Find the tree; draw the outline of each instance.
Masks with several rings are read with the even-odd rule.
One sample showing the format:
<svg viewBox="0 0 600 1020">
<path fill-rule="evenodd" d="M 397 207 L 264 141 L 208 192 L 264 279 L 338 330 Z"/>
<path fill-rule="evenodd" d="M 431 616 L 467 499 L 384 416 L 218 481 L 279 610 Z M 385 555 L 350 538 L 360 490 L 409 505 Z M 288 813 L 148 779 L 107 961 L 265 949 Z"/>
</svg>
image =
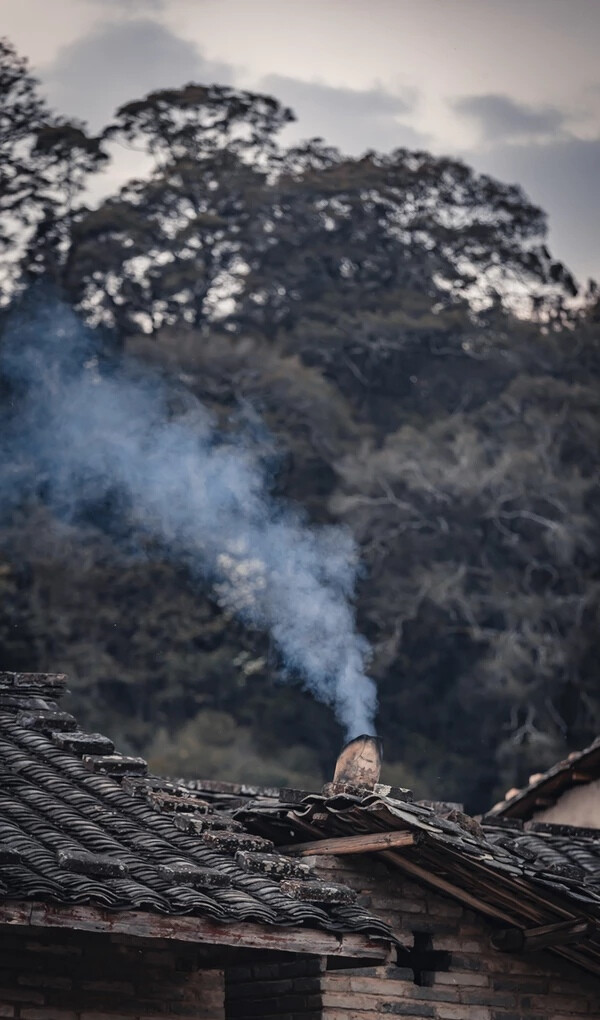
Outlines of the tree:
<svg viewBox="0 0 600 1020">
<path fill-rule="evenodd" d="M 86 309 L 93 307 L 96 320 L 116 327 L 122 332 L 150 331 L 178 321 L 194 325 L 221 314 L 216 307 L 237 291 L 246 269 L 243 235 L 276 156 L 275 134 L 292 118 L 292 113 L 268 96 L 222 87 L 190 84 L 180 90 L 162 90 L 121 108 L 103 137 L 143 145 L 156 161 L 150 180 L 131 182 L 115 197 L 74 224 L 72 252 L 64 276 L 72 300 Z"/>
<path fill-rule="evenodd" d="M 504 346 L 519 354 L 497 394 L 466 410 L 445 411 L 429 404 L 427 416 L 416 422 L 405 404 L 403 424 L 380 442 L 366 441 L 338 466 L 341 483 L 331 507 L 359 539 L 370 580 L 363 585 L 361 601 L 364 624 L 376 647 L 376 673 L 381 678 L 382 728 L 410 742 L 412 720 L 422 712 L 423 698 L 436 694 L 423 728 L 459 755 L 473 753 L 464 743 L 467 732 L 481 734 L 482 746 L 494 745 L 496 765 L 508 786 L 561 756 L 565 747 L 584 745 L 600 726 L 600 710 L 590 665 L 597 654 L 597 622 L 600 605 L 598 526 L 598 464 L 600 405 L 596 378 L 571 379 L 565 368 L 593 345 L 590 322 L 580 321 L 577 338 L 567 333 L 549 342 L 526 325 L 513 324 Z M 439 360 L 469 388 L 469 360 L 445 354 Z M 503 351 L 497 350 L 472 363 L 494 379 Z"/>
<path fill-rule="evenodd" d="M 191 83 L 179 89 L 166 89 L 153 92 L 144 98 L 124 105 L 117 111 L 115 121 L 105 129 L 104 138 L 121 139 L 133 144 L 141 142 L 160 164 L 169 165 L 182 159 L 202 161 L 219 150 L 228 149 L 247 160 L 263 160 L 276 149 L 275 136 L 285 125 L 294 119 L 292 112 L 270 96 L 218 85 L 205 85 Z"/>
<path fill-rule="evenodd" d="M 0 40 L 0 267 L 5 304 L 9 299 L 19 275 L 55 275 L 69 245 L 77 199 L 82 192 L 89 174 L 98 170 L 107 159 L 99 139 L 89 137 L 81 123 L 66 121 L 50 112 L 38 92 L 37 83 L 28 70 L 27 65 L 7 40 Z"/>
<path fill-rule="evenodd" d="M 183 158 L 157 171 L 150 181 L 131 181 L 116 199 L 111 199 L 73 224 L 72 247 L 64 272 L 65 286 L 72 301 L 90 315 L 93 322 L 114 327 L 124 336 L 138 332 L 153 332 L 162 327 L 177 323 L 197 326 L 219 316 L 219 303 L 231 297 L 243 276 L 245 264 L 240 255 L 240 233 L 255 193 L 262 187 L 262 173 L 226 149 L 199 163 Z"/>
<path fill-rule="evenodd" d="M 535 306 L 538 316 L 558 320 L 578 288 L 566 268 L 552 259 L 545 245 L 546 218 L 517 188 L 476 173 L 459 161 L 401 149 L 386 157 L 373 152 L 354 160 L 316 140 L 288 150 L 276 148 L 276 133 L 292 115 L 270 98 L 228 89 L 190 85 L 183 89 L 162 91 L 122 108 L 104 136 L 144 144 L 157 161 L 150 181 L 136 181 L 77 224 L 68 276 L 70 291 L 81 307 L 94 307 L 101 319 L 131 330 L 222 319 L 233 332 L 259 331 L 273 338 L 280 329 L 291 335 L 299 326 L 326 331 L 332 342 L 306 352 L 309 357 L 331 358 L 338 346 L 347 362 L 347 341 L 335 330 L 342 302 L 346 317 L 398 307 L 411 294 L 426 298 L 429 307 L 466 307 L 481 311 L 502 303 Z M 91 264 L 90 250 L 96 258 L 99 239 L 107 246 L 102 265 Z M 368 335 L 360 346 L 372 356 L 373 340 Z"/>
<path fill-rule="evenodd" d="M 600 338 L 598 292 L 592 285 L 583 312 L 567 308 L 577 284 L 545 247 L 545 216 L 517 189 L 476 173 L 458 161 L 402 150 L 350 159 L 317 139 L 285 150 L 276 139 L 291 115 L 270 98 L 211 85 L 159 91 L 123 107 L 103 136 L 145 148 L 153 170 L 92 211 L 79 206 L 87 165 L 102 146 L 43 114 L 31 136 L 22 117 L 24 166 L 31 175 L 45 165 L 58 197 L 36 206 L 37 192 L 12 185 L 28 241 L 25 273 L 57 274 L 65 291 L 91 322 L 116 326 L 126 351 L 174 379 L 172 414 L 187 406 L 189 389 L 227 429 L 247 428 L 267 450 L 278 494 L 306 507 L 311 520 L 350 528 L 360 545 L 364 567 L 357 604 L 359 626 L 372 643 L 381 704 L 379 724 L 386 746 L 385 780 L 412 785 L 420 795 L 465 800 L 471 809 L 484 809 L 492 797 L 594 736 L 600 721 L 597 681 L 599 597 L 598 488 Z M 212 597 L 154 547 L 143 557 L 129 557 L 136 536 L 127 515 L 95 502 L 66 524 L 44 507 L 44 477 L 25 451 L 22 464 L 6 463 L 11 498 L 22 475 L 32 481 L 0 526 L 0 643 L 8 668 L 67 668 L 81 717 L 167 768 L 222 770 L 223 747 L 238 737 L 246 757 L 235 765 L 276 781 L 309 782 L 317 763 L 328 778 L 341 734 L 331 714 L 299 689 L 277 683 L 279 665 L 265 636 L 232 621 Z M 212 726 L 216 739 L 195 753 Z M 10 408 L 18 432 L 19 399 Z"/>
<path fill-rule="evenodd" d="M 401 149 L 387 156 L 372 152 L 359 159 L 349 159 L 330 149 L 316 149 L 313 143 L 285 154 L 273 185 L 271 203 L 263 207 L 260 229 L 269 236 L 269 244 L 256 245 L 238 314 L 243 325 L 255 318 L 264 328 L 274 324 L 288 329 L 309 318 L 327 327 L 336 319 L 340 300 L 347 314 L 397 306 L 405 293 L 427 295 L 431 303 L 457 307 L 466 302 L 475 309 L 494 307 L 499 297 L 506 303 L 535 301 L 540 310 L 556 315 L 578 288 L 567 269 L 553 261 L 545 245 L 545 215 L 528 201 L 521 189 L 476 173 L 459 161 Z"/>
</svg>

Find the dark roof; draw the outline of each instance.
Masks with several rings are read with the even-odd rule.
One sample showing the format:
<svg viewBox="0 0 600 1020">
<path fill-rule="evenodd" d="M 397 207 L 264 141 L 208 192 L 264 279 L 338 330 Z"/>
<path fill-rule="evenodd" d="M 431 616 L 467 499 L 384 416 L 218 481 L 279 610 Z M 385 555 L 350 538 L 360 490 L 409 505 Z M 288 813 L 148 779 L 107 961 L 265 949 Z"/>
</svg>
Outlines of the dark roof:
<svg viewBox="0 0 600 1020">
<path fill-rule="evenodd" d="M 460 812 L 366 791 L 328 794 L 326 786 L 324 795 L 311 794 L 299 799 L 258 798 L 234 812 L 234 817 L 243 819 L 246 826 L 294 852 L 294 844 L 307 847 L 306 852 L 319 854 L 318 841 L 329 837 L 402 832 L 409 834 L 413 844 L 385 850 L 385 859 L 411 877 L 455 898 L 502 924 L 526 930 L 567 920 L 589 919 L 594 927 L 600 922 L 600 832 L 557 825 L 531 823 L 526 827 L 518 820 L 503 820 L 483 825 Z M 600 935 L 573 946 L 564 946 L 556 951 L 600 975 Z"/>
<path fill-rule="evenodd" d="M 564 793 L 573 788 L 581 786 L 600 778 L 600 736 L 593 743 L 582 751 L 573 753 L 543 773 L 531 778 L 528 785 L 494 806 L 489 813 L 489 817 L 493 816 L 510 818 L 529 819 L 537 812 L 553 805 Z"/>
<path fill-rule="evenodd" d="M 254 922 L 267 925 L 313 927 L 336 933 L 355 932 L 390 938 L 389 928 L 353 902 L 350 889 L 316 881 L 311 871 L 274 852 L 271 842 L 246 832 L 242 824 L 214 808 L 205 797 L 176 783 L 149 775 L 143 759 L 120 756 L 106 736 L 79 732 L 75 719 L 58 708 L 57 700 L 65 690 L 66 677 L 60 675 L 0 673 L 0 897 L 12 901 L 33 900 L 66 906 L 86 904 L 115 911 L 140 910 L 172 916 L 190 914 L 225 922 Z"/>
</svg>

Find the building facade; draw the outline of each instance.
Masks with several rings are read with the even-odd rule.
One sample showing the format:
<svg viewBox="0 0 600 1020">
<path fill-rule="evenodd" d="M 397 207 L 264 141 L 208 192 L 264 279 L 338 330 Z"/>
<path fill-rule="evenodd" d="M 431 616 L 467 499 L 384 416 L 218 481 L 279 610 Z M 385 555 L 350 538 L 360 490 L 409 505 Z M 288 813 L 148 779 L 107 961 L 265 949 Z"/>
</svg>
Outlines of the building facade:
<svg viewBox="0 0 600 1020">
<path fill-rule="evenodd" d="M 0 1016 L 24 1020 L 231 1020 L 373 1020 L 387 1016 L 440 1020 L 561 1020 L 600 1017 L 600 845 L 597 829 L 534 819 L 539 802 L 517 814 L 499 810 L 480 820 L 469 818 L 455 805 L 414 802 L 409 792 L 382 786 L 366 767 L 349 782 L 341 775 L 317 793 L 258 789 L 217 782 L 180 783 L 149 775 L 145 761 L 120 755 L 106 736 L 83 733 L 59 704 L 66 678 L 52 674 L 0 674 Z"/>
</svg>

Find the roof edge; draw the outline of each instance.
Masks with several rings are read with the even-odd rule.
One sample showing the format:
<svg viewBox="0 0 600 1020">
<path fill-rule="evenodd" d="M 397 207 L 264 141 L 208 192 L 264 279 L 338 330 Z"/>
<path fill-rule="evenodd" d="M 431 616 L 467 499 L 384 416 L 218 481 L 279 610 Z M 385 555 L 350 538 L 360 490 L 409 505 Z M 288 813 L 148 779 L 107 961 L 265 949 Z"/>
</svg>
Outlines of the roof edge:
<svg viewBox="0 0 600 1020">
<path fill-rule="evenodd" d="M 365 959 L 381 962 L 387 960 L 392 943 L 383 938 L 352 933 L 336 934 L 313 928 L 263 926 L 255 923 L 242 922 L 220 923 L 197 916 L 165 916 L 139 911 L 109 911 L 90 906 L 63 906 L 34 901 L 0 901 L 0 927 L 17 925 L 52 929 L 61 928 L 99 933 L 118 934 L 151 939 L 169 939 L 194 943 L 248 949 L 257 949 L 325 956 Z"/>
<path fill-rule="evenodd" d="M 529 784 L 493 806 L 485 815 L 486 820 L 492 821 L 496 818 L 506 818 L 528 820 L 539 810 L 551 806 L 566 792 L 574 787 L 581 786 L 600 778 L 600 736 L 589 746 L 578 752 L 573 752 L 566 758 L 558 762 L 545 772 L 532 777 Z"/>
</svg>

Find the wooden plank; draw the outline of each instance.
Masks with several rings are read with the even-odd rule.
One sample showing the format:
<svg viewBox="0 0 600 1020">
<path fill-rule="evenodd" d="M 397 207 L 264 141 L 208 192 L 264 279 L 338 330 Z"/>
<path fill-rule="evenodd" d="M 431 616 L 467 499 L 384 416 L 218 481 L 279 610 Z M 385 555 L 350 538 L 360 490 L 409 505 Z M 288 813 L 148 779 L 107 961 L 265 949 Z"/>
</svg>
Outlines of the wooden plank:
<svg viewBox="0 0 600 1020">
<path fill-rule="evenodd" d="M 392 851 L 384 851 L 381 856 L 406 873 L 451 896 L 465 905 L 496 920 L 503 920 L 514 926 L 518 924 L 518 919 L 482 901 L 437 875 L 418 865 L 413 861 Z M 587 952 L 579 952 L 577 947 L 561 946 L 549 947 L 549 951 L 566 959 L 590 972 L 600 976 L 600 962 L 595 958 L 590 958 Z M 522 907 L 517 896 L 515 900 L 515 907 L 517 911 Z M 583 943 L 582 950 L 586 949 L 586 943 Z"/>
<path fill-rule="evenodd" d="M 444 862 L 448 868 L 448 858 L 457 881 L 465 881 L 471 885 L 476 884 L 482 896 L 489 897 L 501 908 L 506 906 L 510 911 L 518 901 L 519 924 L 523 924 L 523 915 L 533 924 L 539 923 L 546 918 L 540 907 L 540 895 L 518 877 L 495 871 L 483 861 L 472 859 L 468 861 L 452 848 L 446 847 Z M 541 902 L 544 908 L 555 913 L 560 911 L 553 904 L 542 898 Z M 429 861 L 430 870 L 435 871 L 436 857 Z M 515 884 L 521 888 L 521 895 L 515 900 Z M 572 918 L 572 910 L 562 912 L 567 918 Z M 533 894 L 534 902 L 530 902 Z"/>
<path fill-rule="evenodd" d="M 530 952 L 552 947 L 578 942 L 591 935 L 597 930 L 595 924 L 584 918 L 564 921 L 524 930 L 516 928 L 506 929 L 495 934 L 492 939 L 493 947 L 506 952 Z"/>
<path fill-rule="evenodd" d="M 453 870 L 459 879 L 476 882 L 483 895 L 487 895 L 510 908 L 514 905 L 518 905 L 519 925 L 527 924 L 527 917 L 532 926 L 544 924 L 549 914 L 562 916 L 565 922 L 571 922 L 573 918 L 573 904 L 554 890 L 545 890 L 542 885 L 535 887 L 523 877 L 510 875 L 497 870 L 485 861 L 472 859 L 468 861 L 454 848 L 445 847 L 445 854 L 451 858 Z M 435 858 L 432 864 L 435 871 Z"/>
<path fill-rule="evenodd" d="M 517 896 L 520 910 L 522 909 L 526 897 L 530 899 L 534 898 L 539 908 L 536 920 L 540 920 L 538 915 L 544 911 L 560 915 L 566 920 L 572 919 L 573 913 L 573 905 L 564 896 L 552 890 L 546 889 L 541 885 L 535 889 L 522 877 L 511 879 L 511 883 Z M 490 878 L 494 877 L 490 871 Z"/>
<path fill-rule="evenodd" d="M 390 943 L 354 933 L 335 935 L 318 929 L 277 927 L 242 922 L 226 924 L 200 917 L 184 916 L 166 916 L 138 911 L 111 912 L 90 906 L 58 906 L 35 902 L 7 902 L 0 903 L 0 925 L 15 925 L 66 929 L 129 935 L 144 938 L 159 938 L 198 943 L 319 955 L 362 958 L 383 961 L 387 956 Z"/>
<path fill-rule="evenodd" d="M 379 852 L 387 849 L 414 846 L 419 840 L 412 832 L 402 831 L 392 831 L 390 832 L 380 832 L 330 838 L 318 840 L 276 848 L 278 852 L 299 856 L 355 854 L 373 852 Z"/>
<path fill-rule="evenodd" d="M 563 945 L 578 942 L 587 937 L 594 934 L 596 930 L 596 925 L 588 919 L 581 918 L 570 921 L 565 921 L 529 929 L 524 932 L 524 951 L 533 951 L 555 945 Z"/>
<path fill-rule="evenodd" d="M 392 851 L 385 851 L 380 855 L 408 874 L 421 880 L 427 884 L 455 898 L 467 906 L 488 916 L 515 925 L 515 917 L 481 900 L 438 875 L 417 864 L 413 861 Z"/>
<path fill-rule="evenodd" d="M 497 920 L 514 924 L 516 920 L 513 916 L 471 894 L 415 862 L 394 852 L 394 848 L 412 846 L 418 841 L 412 832 L 396 831 L 381 832 L 355 836 L 337 837 L 277 848 L 279 852 L 304 856 L 332 854 L 338 855 L 354 853 L 377 852 L 383 857 L 412 876 L 419 878 L 439 890 L 454 897 L 465 905 Z"/>
</svg>

